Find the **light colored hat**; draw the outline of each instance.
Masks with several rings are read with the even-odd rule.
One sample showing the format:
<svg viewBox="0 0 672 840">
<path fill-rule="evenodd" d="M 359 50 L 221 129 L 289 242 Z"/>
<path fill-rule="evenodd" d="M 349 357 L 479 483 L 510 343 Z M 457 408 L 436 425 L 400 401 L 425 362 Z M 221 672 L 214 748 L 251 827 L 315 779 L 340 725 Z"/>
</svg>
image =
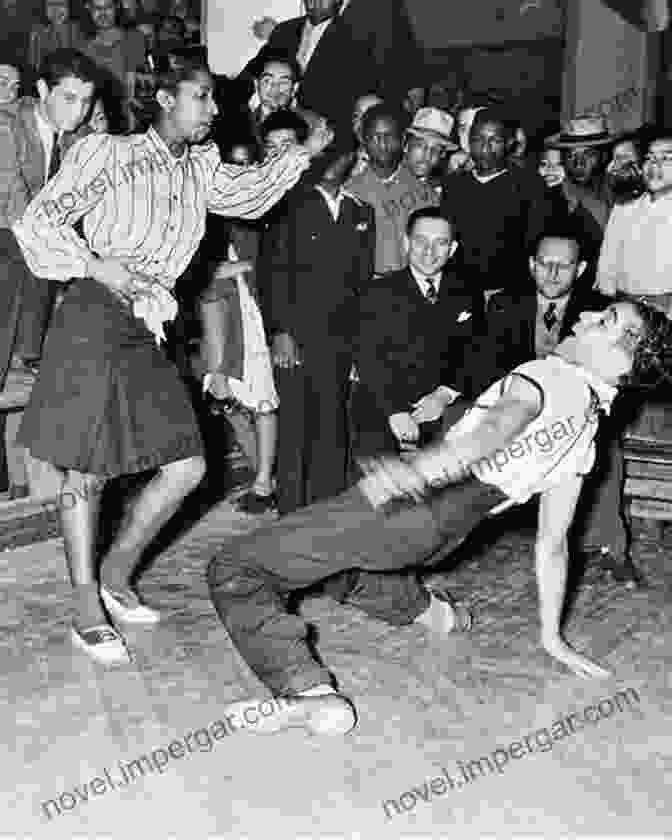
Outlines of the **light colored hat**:
<svg viewBox="0 0 672 840">
<path fill-rule="evenodd" d="M 442 142 L 447 149 L 456 150 L 458 147 L 451 138 L 454 121 L 453 117 L 448 113 L 442 110 L 431 107 L 424 107 L 419 109 L 416 113 L 412 123 L 407 130 L 407 133 L 422 136 L 429 136 Z"/>
<path fill-rule="evenodd" d="M 572 148 L 582 146 L 598 146 L 613 143 L 622 135 L 609 133 L 605 118 L 600 116 L 584 116 L 569 120 L 562 131 L 547 138 L 544 142 L 545 147 L 564 148 Z"/>
</svg>

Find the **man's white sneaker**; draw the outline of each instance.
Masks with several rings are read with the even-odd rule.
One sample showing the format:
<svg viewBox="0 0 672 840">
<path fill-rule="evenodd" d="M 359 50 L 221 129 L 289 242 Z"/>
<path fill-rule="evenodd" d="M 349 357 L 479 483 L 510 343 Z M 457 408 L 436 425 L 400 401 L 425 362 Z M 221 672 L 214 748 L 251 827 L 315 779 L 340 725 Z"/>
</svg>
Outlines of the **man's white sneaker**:
<svg viewBox="0 0 672 840">
<path fill-rule="evenodd" d="M 127 600 L 127 603 L 123 603 L 120 598 L 112 594 L 105 586 L 101 584 L 100 589 L 101 598 L 106 608 L 112 617 L 121 623 L 141 623 L 146 624 L 156 623 L 160 621 L 161 616 L 159 612 L 141 603 L 139 599 L 134 596 L 129 596 L 124 593 L 118 593 Z"/>
<path fill-rule="evenodd" d="M 117 664 L 130 663 L 131 658 L 124 641 L 120 634 L 110 625 L 102 624 L 80 630 L 73 626 L 71 630 L 71 637 L 74 645 L 83 650 L 95 660 L 104 664 Z"/>
<path fill-rule="evenodd" d="M 473 623 L 473 617 L 468 608 L 454 603 L 451 599 L 438 597 L 435 593 L 430 593 L 430 606 L 414 620 L 434 632 L 441 633 L 448 633 L 452 631 L 466 632 L 472 629 Z"/>
</svg>

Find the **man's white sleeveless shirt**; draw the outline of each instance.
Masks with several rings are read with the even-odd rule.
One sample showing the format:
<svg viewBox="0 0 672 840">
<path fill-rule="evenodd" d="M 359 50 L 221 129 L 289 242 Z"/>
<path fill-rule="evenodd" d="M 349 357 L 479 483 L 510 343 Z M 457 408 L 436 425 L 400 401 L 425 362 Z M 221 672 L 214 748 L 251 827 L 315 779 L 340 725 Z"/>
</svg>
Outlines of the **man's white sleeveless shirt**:
<svg viewBox="0 0 672 840">
<path fill-rule="evenodd" d="M 550 356 L 545 359 L 525 362 L 505 377 L 492 384 L 476 401 L 474 405 L 446 434 L 446 440 L 459 444 L 459 437 L 476 429 L 487 414 L 487 408 L 497 402 L 514 375 L 523 377 L 539 389 L 542 403 L 541 412 L 519 436 L 487 458 L 482 458 L 470 467 L 472 472 L 482 482 L 498 486 L 514 503 L 523 503 L 533 495 L 544 491 L 570 478 L 590 472 L 595 458 L 595 439 L 601 410 L 608 413 L 618 389 L 603 382 L 592 373 L 557 356 Z"/>
</svg>

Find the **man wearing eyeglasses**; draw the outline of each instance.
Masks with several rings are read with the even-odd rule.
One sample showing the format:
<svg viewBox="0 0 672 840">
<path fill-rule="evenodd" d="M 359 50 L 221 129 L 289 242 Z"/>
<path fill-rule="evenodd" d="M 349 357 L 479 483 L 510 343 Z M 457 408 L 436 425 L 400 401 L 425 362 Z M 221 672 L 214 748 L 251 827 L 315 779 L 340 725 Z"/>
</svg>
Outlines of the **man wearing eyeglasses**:
<svg viewBox="0 0 672 840">
<path fill-rule="evenodd" d="M 614 207 L 605 232 L 605 237 L 598 264 L 597 287 L 608 296 L 623 292 L 636 296 L 644 296 L 652 304 L 672 317 L 672 137 L 662 137 L 650 143 L 643 164 L 643 174 L 646 191 L 641 197 L 630 203 Z"/>
<path fill-rule="evenodd" d="M 5 108 L 13 106 L 15 111 L 19 93 L 20 83 L 20 78 L 18 70 L 13 65 L 4 64 L 0 64 L 0 107 Z"/>
<path fill-rule="evenodd" d="M 260 67 L 258 76 L 255 82 L 255 95 L 252 101 L 252 116 L 257 127 L 269 116 L 279 110 L 291 107 L 297 88 L 300 77 L 300 68 L 297 62 L 288 56 L 270 54 Z"/>
<path fill-rule="evenodd" d="M 540 237 L 529 259 L 529 272 L 534 284 L 526 294 L 503 292 L 495 294 L 488 302 L 483 336 L 476 340 L 465 357 L 464 376 L 468 376 L 469 396 L 475 396 L 518 364 L 535 359 L 542 359 L 554 354 L 559 343 L 570 334 L 582 311 L 601 310 L 610 299 L 579 280 L 589 268 L 586 251 L 591 252 L 590 244 L 576 238 L 579 234 L 573 228 L 550 229 Z M 623 458 L 620 443 L 621 424 L 619 410 L 602 422 L 597 441 L 599 466 L 585 481 L 576 519 L 576 548 L 584 563 L 596 558 L 601 570 L 631 588 L 644 582 L 629 555 L 627 530 L 621 515 L 621 488 L 623 480 Z"/>
</svg>

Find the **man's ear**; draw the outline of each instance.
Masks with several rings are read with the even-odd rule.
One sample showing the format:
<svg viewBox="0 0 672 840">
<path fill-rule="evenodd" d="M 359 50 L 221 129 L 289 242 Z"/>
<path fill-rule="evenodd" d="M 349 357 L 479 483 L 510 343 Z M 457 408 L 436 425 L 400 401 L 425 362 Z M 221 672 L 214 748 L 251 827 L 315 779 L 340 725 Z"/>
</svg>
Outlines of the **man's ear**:
<svg viewBox="0 0 672 840">
<path fill-rule="evenodd" d="M 161 109 L 167 112 L 170 112 L 174 106 L 175 101 L 175 97 L 167 91 L 161 89 L 156 92 L 155 98 Z"/>
<path fill-rule="evenodd" d="M 47 84 L 44 79 L 41 78 L 37 80 L 36 86 L 38 94 L 40 101 L 44 103 L 48 97 L 49 93 L 49 89 Z"/>
<path fill-rule="evenodd" d="M 457 240 L 453 240 L 448 257 L 448 258 L 452 258 L 456 251 L 459 245 L 459 243 Z"/>
<path fill-rule="evenodd" d="M 410 241 L 408 235 L 404 232 L 402 243 L 403 241 L 403 249 L 405 254 L 408 255 L 408 254 L 410 250 Z"/>
<path fill-rule="evenodd" d="M 579 262 L 577 269 L 576 279 L 577 279 L 582 276 L 587 267 L 587 261 L 583 260 Z"/>
<path fill-rule="evenodd" d="M 528 264 L 530 273 L 533 273 L 535 269 L 535 265 L 536 261 L 535 257 L 529 257 Z"/>
</svg>

